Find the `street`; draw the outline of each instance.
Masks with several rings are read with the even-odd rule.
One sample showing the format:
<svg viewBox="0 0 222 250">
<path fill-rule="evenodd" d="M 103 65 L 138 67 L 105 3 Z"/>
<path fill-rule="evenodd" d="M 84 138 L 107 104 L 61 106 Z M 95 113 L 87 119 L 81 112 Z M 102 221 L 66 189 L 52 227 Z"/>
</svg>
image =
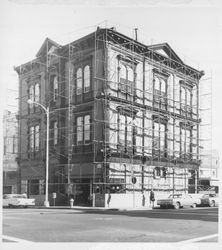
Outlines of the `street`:
<svg viewBox="0 0 222 250">
<path fill-rule="evenodd" d="M 192 242 L 218 242 L 218 208 L 207 208 L 185 209 L 176 210 L 174 209 L 135 210 L 127 211 L 120 211 L 113 209 L 108 210 L 88 209 L 55 209 L 3 209 L 3 242 L 99 242 Z"/>
</svg>

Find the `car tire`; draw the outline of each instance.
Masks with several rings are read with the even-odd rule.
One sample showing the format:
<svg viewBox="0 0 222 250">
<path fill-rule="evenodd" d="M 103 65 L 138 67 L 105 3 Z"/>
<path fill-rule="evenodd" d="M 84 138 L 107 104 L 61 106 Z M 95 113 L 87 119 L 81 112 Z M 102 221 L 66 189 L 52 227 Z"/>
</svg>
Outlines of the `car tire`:
<svg viewBox="0 0 222 250">
<path fill-rule="evenodd" d="M 176 203 L 174 206 L 175 209 L 180 209 L 180 204 L 181 203 L 177 202 Z"/>
<path fill-rule="evenodd" d="M 195 202 L 193 205 L 192 203 L 192 208 L 196 208 L 197 204 Z"/>
<path fill-rule="evenodd" d="M 213 200 L 211 200 L 209 205 L 211 206 L 209 207 L 215 207 L 215 201 Z"/>
</svg>

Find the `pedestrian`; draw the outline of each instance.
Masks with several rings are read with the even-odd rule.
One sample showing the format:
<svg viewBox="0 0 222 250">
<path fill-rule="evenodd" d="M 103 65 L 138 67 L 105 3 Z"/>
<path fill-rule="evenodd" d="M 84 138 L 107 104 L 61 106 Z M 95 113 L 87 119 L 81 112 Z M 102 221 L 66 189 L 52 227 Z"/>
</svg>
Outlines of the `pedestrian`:
<svg viewBox="0 0 222 250">
<path fill-rule="evenodd" d="M 154 207 L 155 195 L 153 189 L 153 187 L 150 192 L 150 204 L 153 209 Z"/>
<path fill-rule="evenodd" d="M 110 200 L 111 202 L 111 197 L 110 190 L 108 192 L 107 204 L 109 208 Z"/>
<path fill-rule="evenodd" d="M 143 192 L 142 197 L 142 206 L 145 206 L 145 196 Z"/>
</svg>

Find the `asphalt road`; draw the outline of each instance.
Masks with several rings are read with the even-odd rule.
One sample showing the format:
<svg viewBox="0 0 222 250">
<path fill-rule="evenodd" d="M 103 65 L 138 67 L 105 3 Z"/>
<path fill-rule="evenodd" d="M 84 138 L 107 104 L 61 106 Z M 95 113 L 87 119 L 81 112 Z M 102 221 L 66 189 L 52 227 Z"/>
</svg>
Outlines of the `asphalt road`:
<svg viewBox="0 0 222 250">
<path fill-rule="evenodd" d="M 23 242 L 27 241 L 36 242 L 218 242 L 218 208 L 197 208 L 195 209 L 182 209 L 178 210 L 172 209 L 161 209 L 133 211 L 100 210 L 62 209 L 3 209 L 3 242 Z"/>
</svg>

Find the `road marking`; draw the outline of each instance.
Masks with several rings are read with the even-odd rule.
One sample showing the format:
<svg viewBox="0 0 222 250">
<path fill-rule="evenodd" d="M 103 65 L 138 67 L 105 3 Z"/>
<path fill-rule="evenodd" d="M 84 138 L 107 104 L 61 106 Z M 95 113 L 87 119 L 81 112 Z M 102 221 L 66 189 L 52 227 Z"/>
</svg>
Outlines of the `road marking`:
<svg viewBox="0 0 222 250">
<path fill-rule="evenodd" d="M 3 235 L 2 236 L 3 241 L 4 239 L 7 240 L 20 243 L 32 243 L 30 242 L 34 243 L 31 241 L 29 241 L 14 237 Z"/>
<path fill-rule="evenodd" d="M 112 220 L 112 218 L 110 217 L 106 218 L 98 217 L 100 218 L 95 218 L 95 220 Z"/>
<path fill-rule="evenodd" d="M 215 234 L 211 235 L 200 237 L 195 238 L 182 241 L 176 242 L 179 243 L 188 243 L 197 242 L 208 239 L 218 237 L 218 234 Z"/>
</svg>

